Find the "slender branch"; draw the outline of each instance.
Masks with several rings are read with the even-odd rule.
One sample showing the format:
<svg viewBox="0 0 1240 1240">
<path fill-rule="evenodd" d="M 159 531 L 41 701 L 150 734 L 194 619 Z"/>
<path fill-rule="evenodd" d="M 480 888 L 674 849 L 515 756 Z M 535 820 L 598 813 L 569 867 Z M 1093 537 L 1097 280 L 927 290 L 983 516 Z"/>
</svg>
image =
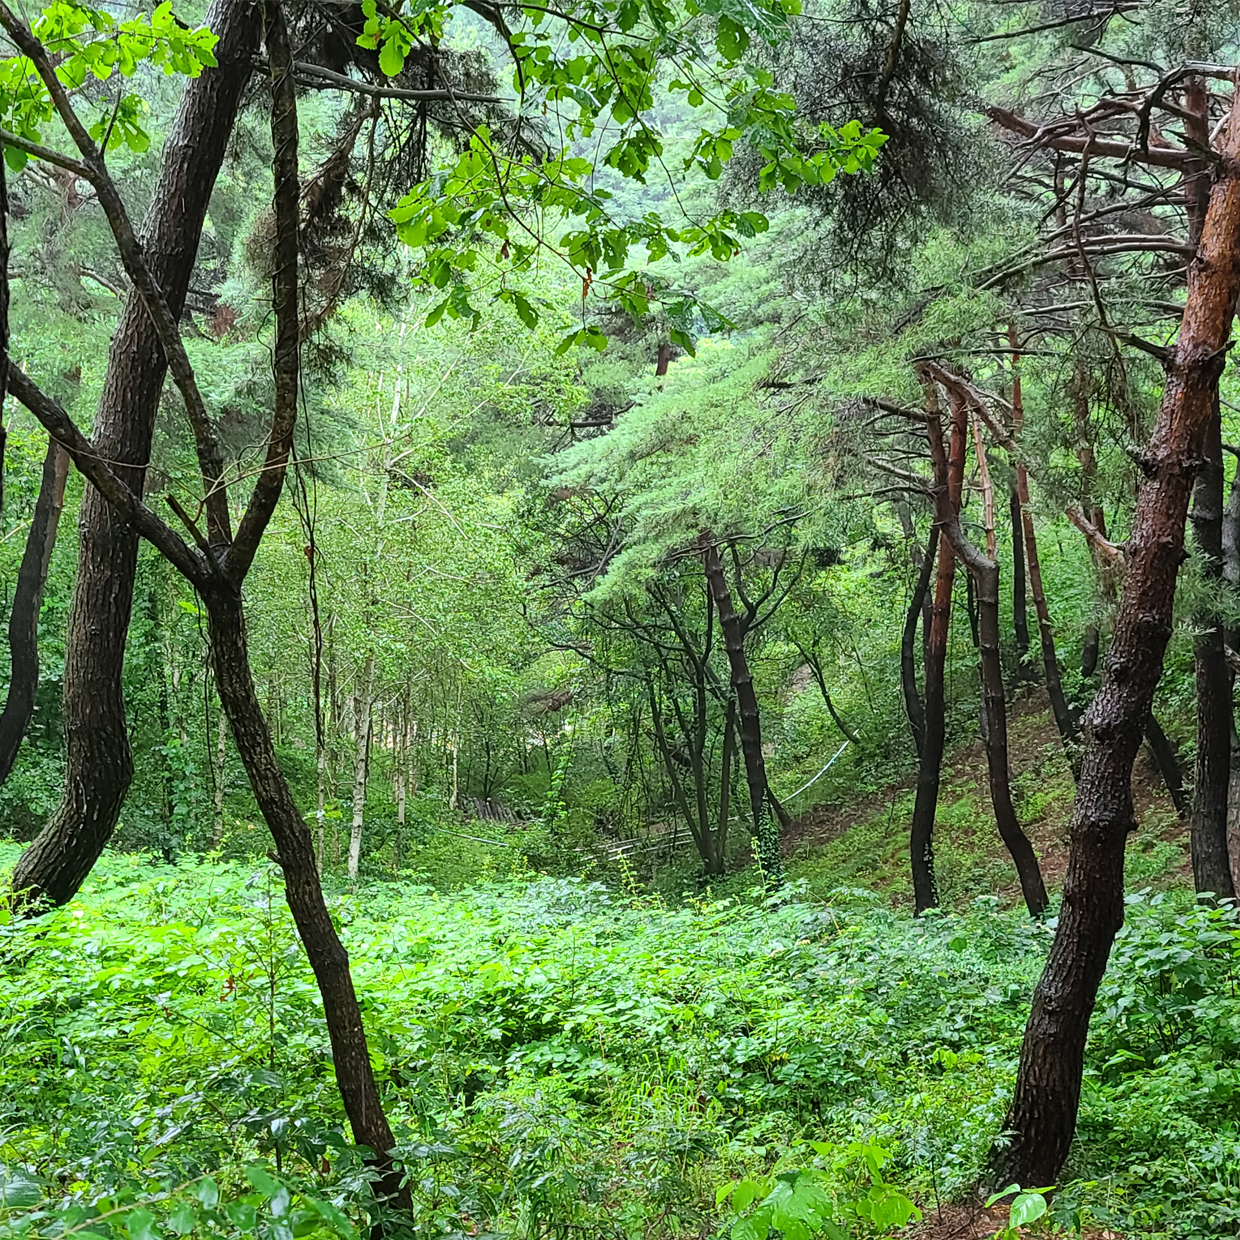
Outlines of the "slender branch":
<svg viewBox="0 0 1240 1240">
<path fill-rule="evenodd" d="M 70 172 L 80 179 L 91 182 L 91 171 L 84 163 L 60 152 L 20 136 L 4 129 L 0 129 L 0 138 L 4 145 L 16 148 L 35 158 Z"/>
<path fill-rule="evenodd" d="M 1002 127 L 1029 140 L 1034 147 L 1043 147 L 1076 154 L 1083 152 L 1091 137 L 1072 131 L 1056 131 L 1047 126 L 1040 126 L 1000 107 L 988 107 L 986 114 Z M 1093 137 L 1091 153 L 1098 157 L 1111 158 L 1182 170 L 1194 166 L 1199 158 L 1183 148 L 1154 147 L 1143 149 L 1126 142 Z"/>
<path fill-rule="evenodd" d="M 273 274 L 273 304 L 276 327 L 273 360 L 275 399 L 266 456 L 226 560 L 227 571 L 236 584 L 244 580 L 281 494 L 292 447 L 299 391 L 299 230 L 298 121 L 294 72 L 284 15 L 277 0 L 265 0 L 266 40 L 272 80 L 271 130 L 273 146 L 274 212 L 276 229 L 275 260 Z"/>
<path fill-rule="evenodd" d="M 153 545 L 193 584 L 201 587 L 208 580 L 205 565 L 197 559 L 180 536 L 141 501 L 98 454 L 90 442 L 59 403 L 45 393 L 10 360 L 8 366 L 8 386 L 11 393 L 43 426 L 51 436 L 64 446 L 79 470 L 117 513 L 141 536 Z"/>
<path fill-rule="evenodd" d="M 0 22 L 21 53 L 31 61 L 45 86 L 57 112 L 83 158 L 79 174 L 92 185 L 109 224 L 126 271 L 155 328 L 173 379 L 184 401 L 195 438 L 204 485 L 211 538 L 227 544 L 231 537 L 221 451 L 174 317 L 148 265 L 117 187 L 106 167 L 102 150 L 97 146 L 78 117 L 42 43 L 33 34 L 27 25 L 0 0 Z"/>
<path fill-rule="evenodd" d="M 315 86 L 316 82 L 303 79 L 318 79 L 323 83 L 356 93 L 382 99 L 406 100 L 420 102 L 460 100 L 470 102 L 497 104 L 514 104 L 516 100 L 498 96 L 444 89 L 410 89 L 377 86 L 307 62 L 294 62 L 293 71 L 300 85 Z M 267 59 L 259 57 L 255 61 L 257 68 L 269 70 Z"/>
</svg>

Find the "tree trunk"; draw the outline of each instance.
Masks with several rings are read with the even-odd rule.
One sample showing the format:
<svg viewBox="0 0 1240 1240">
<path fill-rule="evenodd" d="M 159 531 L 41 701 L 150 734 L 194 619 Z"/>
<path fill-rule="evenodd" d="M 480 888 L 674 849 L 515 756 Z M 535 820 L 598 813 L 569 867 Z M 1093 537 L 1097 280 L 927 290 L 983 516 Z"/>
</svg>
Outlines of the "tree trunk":
<svg viewBox="0 0 1240 1240">
<path fill-rule="evenodd" d="M 1014 478 L 1009 491 L 1009 507 L 1011 531 L 1013 573 L 1013 583 L 1012 590 L 1014 635 L 1019 667 L 1023 670 L 1028 656 L 1030 640 L 1027 618 L 1027 593 L 1026 570 L 1020 498 Z"/>
<path fill-rule="evenodd" d="M 1194 658 L 1196 690 L 1197 748 L 1190 825 L 1190 846 L 1195 888 L 1198 893 L 1210 893 L 1222 900 L 1235 897 L 1229 864 L 1227 842 L 1227 811 L 1233 725 L 1231 679 L 1225 656 L 1222 622 L 1211 593 L 1195 615 Z M 1195 541 L 1202 560 L 1202 574 L 1209 586 L 1217 589 L 1222 577 L 1222 532 L 1224 487 L 1220 411 L 1217 397 L 1205 442 L 1201 469 L 1195 482 L 1191 518 Z"/>
<path fill-rule="evenodd" d="M 375 669 L 375 653 L 371 648 L 366 654 L 361 679 L 355 699 L 355 741 L 352 819 L 347 867 L 349 881 L 357 882 L 363 834 L 372 722 Z"/>
<path fill-rule="evenodd" d="M 1197 256 L 1191 261 L 1181 330 L 1166 363 L 1166 381 L 1155 429 L 1142 459 L 1145 477 L 1127 546 L 1128 564 L 1101 686 L 1084 717 L 1085 749 L 1072 824 L 1069 858 L 1056 936 L 1034 998 L 1022 1048 L 1014 1098 L 1005 1126 L 1013 1138 L 997 1160 L 1001 1182 L 1048 1186 L 1059 1176 L 1074 1136 L 1089 1022 L 1114 938 L 1124 920 L 1124 844 L 1135 823 L 1131 794 L 1132 767 L 1151 708 L 1173 622 L 1173 605 L 1190 493 L 1214 410 L 1240 283 L 1240 93 L 1234 95 Z"/>
<path fill-rule="evenodd" d="M 287 901 L 322 996 L 337 1083 L 356 1143 L 371 1149 L 380 1177 L 378 1188 L 395 1206 L 410 1209 L 410 1194 L 390 1156 L 395 1141 L 382 1107 L 371 1063 L 363 1023 L 350 972 L 348 954 L 340 940 L 322 894 L 310 831 L 302 818 L 280 766 L 253 682 L 248 656 L 244 612 L 239 590 L 223 584 L 204 592 L 214 666 L 220 698 L 229 719 L 236 748 L 246 768 L 256 801 L 276 843 L 277 861 L 283 872 Z"/>
<path fill-rule="evenodd" d="M 928 593 L 930 578 L 934 568 L 940 535 L 938 525 L 932 525 L 927 548 L 920 567 L 916 584 L 906 613 L 901 642 L 901 680 L 906 711 L 918 754 L 923 752 L 926 730 L 925 708 L 917 685 L 915 656 L 916 634 Z"/>
<path fill-rule="evenodd" d="M 19 858 L 12 880 L 13 891 L 61 905 L 77 891 L 113 833 L 133 772 L 122 690 L 122 671 L 137 560 L 138 537 L 92 486 L 87 488 L 81 506 L 79 556 L 66 639 L 63 720 L 66 748 L 66 786 L 61 803 L 38 838 Z M 208 204 L 259 44 L 259 12 L 252 0 L 213 0 L 205 21 L 220 39 L 213 51 L 218 63 L 187 83 L 174 125 L 166 144 L 160 175 L 143 229 L 142 253 L 175 319 L 182 312 Z M 135 495 L 142 496 L 153 428 L 167 367 L 154 327 L 138 295 L 129 294 L 113 337 L 104 389 L 94 424 L 94 446 Z"/>
<path fill-rule="evenodd" d="M 721 760 L 719 815 L 713 850 L 716 868 L 711 873 L 722 875 L 726 870 L 727 853 L 726 849 L 728 836 L 731 796 L 731 786 L 735 746 L 736 714 L 736 700 L 734 696 L 729 696 L 726 709 Z"/>
<path fill-rule="evenodd" d="M 1240 594 L 1240 454 L 1235 471 L 1224 516 L 1221 538 L 1222 554 L 1222 576 L 1233 607 Z M 1240 738 L 1236 733 L 1234 711 L 1231 739 L 1227 826 L 1227 839 L 1230 867 L 1234 889 L 1240 893 Z M 1230 658 L 1240 647 L 1240 631 L 1228 624 L 1224 629 L 1225 650 L 1229 653 L 1229 685 L 1234 688 L 1235 674 Z"/>
<path fill-rule="evenodd" d="M 40 487 L 17 578 L 9 624 L 10 678 L 7 697 L 0 718 L 0 785 L 8 778 L 33 714 L 39 677 L 38 626 L 43 596 L 62 509 L 69 462 L 68 453 L 53 439 L 49 438 Z"/>
<path fill-rule="evenodd" d="M 647 680 L 647 687 L 653 728 L 657 745 L 672 794 L 680 815 L 687 824 L 708 874 L 712 860 L 709 842 L 707 838 L 708 828 L 698 823 L 676 768 L 676 760 L 667 738 L 653 680 Z"/>
<path fill-rule="evenodd" d="M 217 739 L 214 763 L 215 784 L 214 790 L 213 822 L 211 848 L 214 852 L 221 847 L 223 835 L 224 821 L 223 809 L 225 792 L 225 776 L 227 749 L 227 716 L 221 706 L 218 722 Z"/>
<path fill-rule="evenodd" d="M 914 892 L 914 907 L 917 915 L 938 905 L 938 891 L 934 865 L 933 836 L 945 740 L 945 670 L 955 572 L 955 553 L 939 531 L 938 566 L 929 637 L 924 663 L 924 709 L 925 727 L 919 765 L 914 808 L 910 826 L 910 860 Z M 952 425 L 948 453 L 947 499 L 958 510 L 962 491 L 966 433 L 966 414 L 963 402 L 952 400 Z M 927 402 L 932 405 L 932 417 L 937 417 L 937 402 Z"/>
<path fill-rule="evenodd" d="M 1039 918 L 1046 912 L 1048 899 L 1035 851 L 1017 820 L 1011 796 L 1005 696 L 1002 669 L 999 594 L 1000 571 L 996 558 L 982 554 L 964 535 L 958 513 L 950 498 L 948 461 L 937 419 L 928 423 L 928 436 L 935 477 L 936 520 L 945 538 L 976 581 L 976 595 L 978 606 L 979 654 L 986 726 L 985 736 L 990 792 L 998 831 L 1015 863 L 1029 914 Z M 978 435 L 979 467 L 984 460 L 982 445 Z M 988 547 L 994 547 L 994 539 L 988 539 Z"/>
<path fill-rule="evenodd" d="M 762 746 L 759 706 L 744 648 L 745 623 L 735 609 L 717 548 L 707 543 L 703 549 L 704 568 L 723 634 L 733 688 L 738 702 L 740 742 L 749 790 L 753 832 L 758 859 L 767 881 L 778 886 L 784 881 L 779 829 L 772 820 L 768 785 Z"/>
<path fill-rule="evenodd" d="M 1163 780 L 1178 815 L 1186 819 L 1190 813 L 1190 802 L 1185 790 L 1179 761 L 1176 751 L 1152 710 L 1145 725 L 1145 738 L 1156 767 Z"/>
<path fill-rule="evenodd" d="M 1066 701 L 1056 651 L 1053 627 L 1042 581 L 1036 534 L 1030 504 L 1027 468 L 1022 464 L 1013 461 L 1016 478 L 1016 497 L 1020 510 L 1028 572 L 1028 580 L 1038 624 L 1045 680 L 1054 719 L 1075 779 L 1079 772 L 1079 757 L 1077 751 L 1078 729 L 1076 721 Z M 1008 329 L 1013 368 L 1013 432 L 1018 439 L 1023 426 L 1023 406 L 1019 346 L 1014 325 Z"/>
</svg>

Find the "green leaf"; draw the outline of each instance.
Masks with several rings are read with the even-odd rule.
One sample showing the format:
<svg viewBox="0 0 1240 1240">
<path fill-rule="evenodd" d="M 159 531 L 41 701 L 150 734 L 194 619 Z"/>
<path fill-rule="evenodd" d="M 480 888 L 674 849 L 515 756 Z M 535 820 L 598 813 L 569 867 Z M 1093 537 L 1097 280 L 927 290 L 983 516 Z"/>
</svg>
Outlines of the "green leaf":
<svg viewBox="0 0 1240 1240">
<path fill-rule="evenodd" d="M 390 38 L 384 43 L 379 56 L 379 66 L 382 72 L 389 77 L 394 77 L 400 74 L 404 67 L 406 53 L 395 38 Z"/>
<path fill-rule="evenodd" d="M 29 1208 L 38 1204 L 42 1197 L 42 1190 L 40 1184 L 36 1179 L 20 1168 L 7 1167 L 0 1163 L 0 1203 L 6 1206 L 20 1208 Z"/>
<path fill-rule="evenodd" d="M 155 1217 L 150 1211 L 143 1208 L 139 1208 L 130 1212 L 125 1218 L 125 1225 L 131 1240 L 160 1240 L 159 1232 L 155 1227 Z"/>
<path fill-rule="evenodd" d="M 1044 1216 L 1048 1209 L 1046 1200 L 1040 1191 L 1027 1191 L 1017 1196 L 1011 1206 L 1009 1224 L 1013 1227 L 1025 1226 Z"/>
</svg>

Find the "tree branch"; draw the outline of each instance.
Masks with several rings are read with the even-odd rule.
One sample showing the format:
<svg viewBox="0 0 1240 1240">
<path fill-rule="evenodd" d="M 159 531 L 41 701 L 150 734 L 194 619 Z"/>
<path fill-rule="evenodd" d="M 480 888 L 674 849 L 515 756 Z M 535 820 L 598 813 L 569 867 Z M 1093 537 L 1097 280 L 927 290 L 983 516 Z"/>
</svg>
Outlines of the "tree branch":
<svg viewBox="0 0 1240 1240">
<path fill-rule="evenodd" d="M 57 112 L 83 158 L 81 164 L 69 169 L 92 184 L 108 222 L 126 271 L 153 323 L 175 384 L 183 398 L 195 438 L 204 485 L 208 521 L 212 538 L 226 544 L 231 536 L 220 449 L 180 335 L 178 324 L 145 260 L 124 203 L 105 164 L 104 156 L 78 117 L 42 43 L 13 11 L 0 0 L 0 22 L 21 53 L 31 61 L 48 91 Z M 63 160 L 52 160 L 67 167 Z"/>
<path fill-rule="evenodd" d="M 202 587 L 207 581 L 206 567 L 175 532 L 141 501 L 96 452 L 93 446 L 59 403 L 47 395 L 9 359 L 8 386 L 11 393 L 43 426 L 51 436 L 63 445 L 84 477 L 96 488 L 116 513 L 166 557 L 189 582 Z"/>
<path fill-rule="evenodd" d="M 265 0 L 266 40 L 272 79 L 271 131 L 273 146 L 274 211 L 276 228 L 275 262 L 273 274 L 273 305 L 276 327 L 273 357 L 275 399 L 266 456 L 226 560 L 226 571 L 238 585 L 248 572 L 281 493 L 292 448 L 299 390 L 299 234 L 298 119 L 293 64 L 284 16 L 277 0 Z"/>
</svg>

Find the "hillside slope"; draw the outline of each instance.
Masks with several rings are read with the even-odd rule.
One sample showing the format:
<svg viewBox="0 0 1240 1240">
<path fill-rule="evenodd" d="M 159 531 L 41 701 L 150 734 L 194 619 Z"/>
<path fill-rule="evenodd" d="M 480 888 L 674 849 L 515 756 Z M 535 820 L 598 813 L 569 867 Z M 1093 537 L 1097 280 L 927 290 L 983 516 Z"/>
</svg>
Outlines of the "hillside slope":
<svg viewBox="0 0 1240 1240">
<path fill-rule="evenodd" d="M 916 772 L 903 781 L 848 806 L 816 807 L 799 817 L 784 843 L 790 874 L 821 895 L 839 887 L 865 887 L 885 893 L 895 905 L 911 904 L 907 831 L 912 810 Z M 997 834 L 990 804 L 985 753 L 980 738 L 951 752 L 945 760 L 935 835 L 936 870 L 943 903 L 954 907 L 993 893 L 1013 904 L 1021 899 L 1014 868 Z M 1014 703 L 1008 727 L 1016 811 L 1039 855 L 1048 889 L 1060 887 L 1067 861 L 1067 839 L 1075 789 L 1044 691 Z M 1191 881 L 1186 824 L 1179 817 L 1146 749 L 1142 749 L 1134 771 L 1133 792 L 1139 827 L 1128 847 L 1128 888 L 1165 887 Z"/>
</svg>

